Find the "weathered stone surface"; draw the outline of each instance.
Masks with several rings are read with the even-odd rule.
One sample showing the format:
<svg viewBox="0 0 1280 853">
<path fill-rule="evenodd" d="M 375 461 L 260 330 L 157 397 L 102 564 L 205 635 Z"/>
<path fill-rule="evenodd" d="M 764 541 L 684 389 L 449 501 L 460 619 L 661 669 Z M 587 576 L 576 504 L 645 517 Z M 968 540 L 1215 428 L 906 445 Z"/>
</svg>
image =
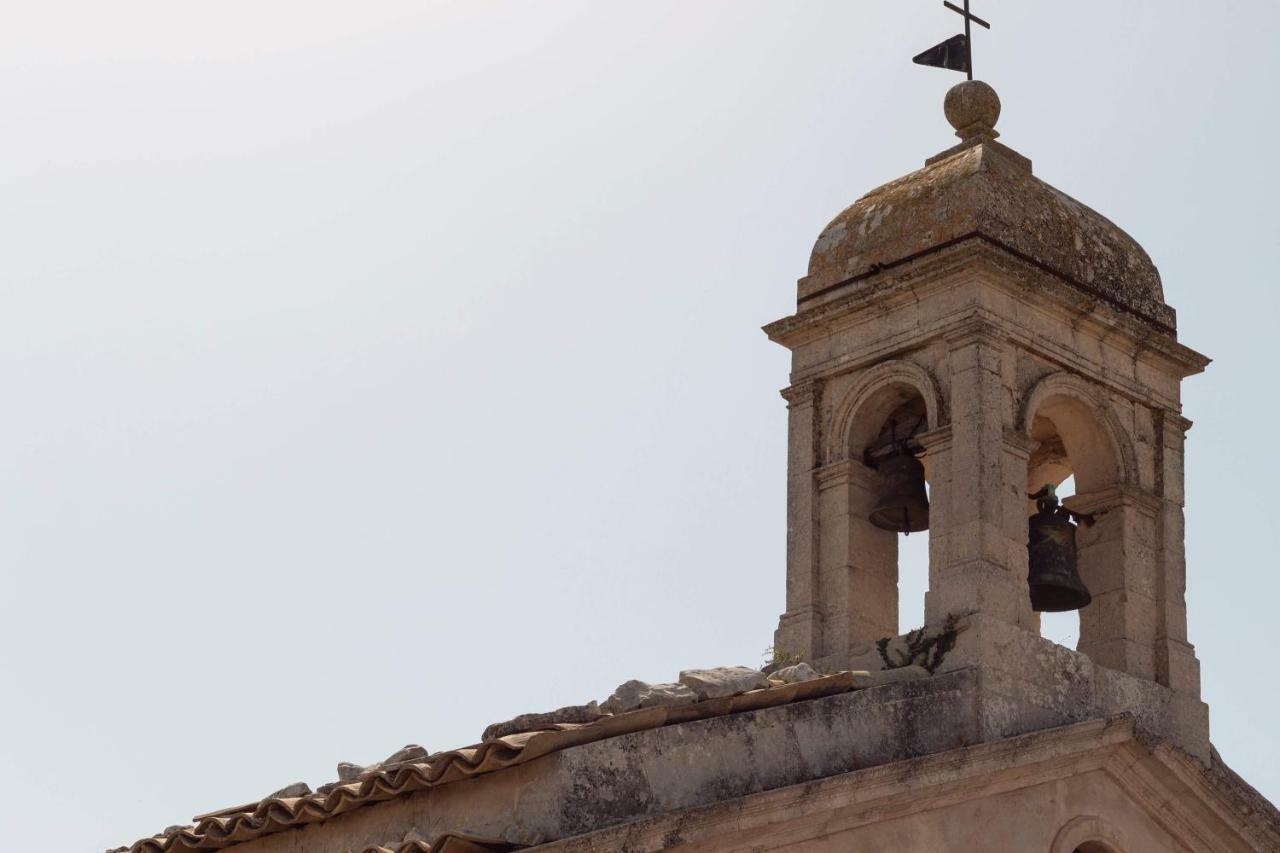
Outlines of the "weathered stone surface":
<svg viewBox="0 0 1280 853">
<path fill-rule="evenodd" d="M 557 724 L 567 723 L 582 724 L 591 722 L 603 715 L 597 702 L 593 701 L 585 705 L 567 706 L 550 712 L 524 714 L 507 721 L 493 724 L 487 727 L 482 735 L 482 741 L 490 741 L 513 734 L 550 728 Z"/>
<path fill-rule="evenodd" d="M 269 795 L 269 798 L 290 798 L 306 796 L 311 794 L 312 790 L 308 784 L 304 782 L 296 782 L 278 790 Z"/>
<path fill-rule="evenodd" d="M 342 783 L 357 781 L 361 774 L 365 772 L 367 768 L 365 766 L 347 762 L 340 762 L 337 766 L 338 781 Z"/>
<path fill-rule="evenodd" d="M 420 761 L 428 758 L 428 751 L 423 747 L 416 744 L 410 744 L 393 753 L 382 762 L 382 766 L 389 766 L 412 761 Z"/>
<path fill-rule="evenodd" d="M 808 681 L 820 677 L 820 674 L 807 663 L 803 662 L 776 670 L 770 675 L 770 680 L 776 680 L 787 684 Z"/>
<path fill-rule="evenodd" d="M 855 688 L 867 688 L 921 679 L 930 677 L 928 671 L 922 667 L 913 665 L 904 667 L 868 672 L 855 673 L 854 678 Z"/>
<path fill-rule="evenodd" d="M 431 839 L 463 828 L 470 834 L 529 844 L 546 842 L 650 816 L 712 803 L 979 742 L 974 673 L 959 672 L 923 681 L 893 685 L 874 691 L 857 691 L 765 709 L 649 729 L 561 751 L 530 763 L 352 811 L 333 820 L 239 845 L 248 853 L 345 853 L 399 838 L 412 829 Z"/>
<path fill-rule="evenodd" d="M 944 115 L 962 139 L 981 133 L 992 133 L 1001 113 L 1001 104 L 997 93 L 990 85 L 980 81 L 973 80 L 961 83 L 951 88 L 945 96 L 944 105 Z"/>
<path fill-rule="evenodd" d="M 997 697 L 985 717 L 998 737 L 1105 713 L 1133 712 L 1142 726 L 1206 761 L 1208 742 L 1197 661 L 1186 630 L 1183 488 L 1185 422 L 1179 417 L 1182 380 L 1203 370 L 1208 360 L 1178 342 L 1155 268 L 1141 248 L 1112 223 L 1035 178 L 1029 161 L 994 140 L 995 96 L 979 84 L 966 84 L 950 97 L 949 112 L 964 142 L 934 159 L 924 169 L 874 190 L 835 219 L 816 244 L 796 313 L 765 328 L 771 339 L 790 349 L 792 386 L 783 393 L 789 404 L 787 610 L 780 618 L 773 646 L 827 671 L 984 666 Z M 1077 535 L 1079 571 L 1095 602 L 1080 612 L 1079 649 L 1094 666 L 1062 658 L 1040 641 L 1027 590 L 1028 491 L 1075 476 L 1071 508 L 1096 515 Z M 880 649 L 867 645 L 897 629 L 899 539 L 867 522 L 884 484 L 869 458 L 902 428 L 911 429 L 930 482 L 930 560 L 924 619 L 933 632 L 892 638 Z M 944 630 L 949 617 L 973 612 L 1010 626 L 998 644 L 965 639 L 966 652 L 953 660 L 958 635 Z M 1070 366 L 1052 355 L 1072 352 Z"/>
<path fill-rule="evenodd" d="M 681 684 L 652 684 L 638 680 L 631 680 L 619 686 L 609 698 L 599 706 L 603 711 L 613 714 L 649 707 L 669 707 L 687 704 L 697 701 L 697 696 L 690 688 Z"/>
<path fill-rule="evenodd" d="M 697 695 L 686 686 L 678 683 L 663 683 L 653 685 L 641 702 L 639 707 L 643 708 L 656 707 L 670 707 L 690 704 L 697 701 Z"/>
<path fill-rule="evenodd" d="M 644 708 L 655 707 L 670 707 L 688 704 L 698 701 L 695 693 L 684 685 L 676 683 L 653 684 L 642 698 L 638 707 Z"/>
<path fill-rule="evenodd" d="M 1152 681 L 1097 665 L 1087 656 L 993 618 L 976 613 L 967 619 L 965 630 L 958 633 L 956 646 L 938 671 L 965 670 L 979 666 L 983 674 L 984 738 L 997 739 L 1078 721 L 1121 714 L 1131 714 L 1145 734 L 1177 744 L 1180 749 L 1207 764 L 1210 757 L 1208 708 L 1198 697 L 1166 688 Z"/>
<path fill-rule="evenodd" d="M 875 654 L 881 658 L 880 668 L 900 667 L 912 663 L 912 659 L 910 640 L 910 635 L 902 635 L 888 638 L 877 644 Z"/>
<path fill-rule="evenodd" d="M 812 252 L 808 276 L 801 280 L 801 300 L 848 280 L 869 275 L 883 267 L 970 235 L 980 235 L 1044 266 L 1085 291 L 1100 296 L 1169 328 L 1174 324 L 1173 313 L 1164 302 L 1160 276 L 1149 256 L 1135 240 L 1108 219 L 1033 176 L 1029 160 L 987 138 L 867 194 L 833 220 L 819 237 Z"/>
<path fill-rule="evenodd" d="M 1107 720 L 1038 732 L 1009 741 L 986 743 L 886 767 L 866 769 L 717 804 L 669 812 L 540 846 L 545 853 L 655 853 L 675 848 L 720 853 L 766 850 L 797 850 L 805 853 L 978 851 L 1068 853 L 1084 850 L 1111 853 L 1256 853 L 1280 849 L 1275 810 L 1256 796 L 1188 771 L 1181 758 L 1164 749 L 1153 750 L 1134 734 L 1130 720 Z M 1235 797 L 1233 807 L 1222 809 L 1224 794 Z M 1177 803 L 1176 822 L 1163 817 Z"/>
<path fill-rule="evenodd" d="M 643 699 L 653 687 L 647 682 L 633 679 L 623 683 L 600 705 L 605 712 L 616 714 L 639 708 Z"/>
<path fill-rule="evenodd" d="M 874 672 L 885 668 L 886 664 L 881 653 L 874 646 L 869 650 L 851 655 L 843 661 L 841 668 L 853 671 L 867 671 Z"/>
<path fill-rule="evenodd" d="M 769 686 L 768 678 L 760 671 L 742 666 L 733 666 L 707 669 L 685 670 L 680 673 L 679 682 L 693 691 L 700 700 L 728 697 Z"/>
<path fill-rule="evenodd" d="M 350 762 L 338 762 L 336 769 L 338 777 L 337 783 L 329 783 L 318 789 L 323 794 L 337 785 L 357 781 L 366 774 L 397 766 L 406 762 L 418 762 L 426 760 L 430 754 L 425 748 L 416 744 L 409 744 L 393 753 L 381 762 L 377 762 L 367 765 L 362 765 Z"/>
</svg>

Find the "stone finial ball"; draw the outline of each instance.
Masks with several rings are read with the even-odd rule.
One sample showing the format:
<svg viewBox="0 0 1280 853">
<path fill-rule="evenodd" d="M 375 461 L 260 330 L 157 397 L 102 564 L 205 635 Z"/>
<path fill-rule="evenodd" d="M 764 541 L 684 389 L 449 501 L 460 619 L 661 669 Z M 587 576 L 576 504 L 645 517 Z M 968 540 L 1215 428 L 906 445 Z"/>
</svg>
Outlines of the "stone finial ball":
<svg viewBox="0 0 1280 853">
<path fill-rule="evenodd" d="M 960 136 L 967 136 L 973 133 L 993 129 L 1000 115 L 1001 105 L 996 91 L 989 85 L 980 81 L 965 81 L 951 88 L 945 97 L 944 108 L 946 118 Z"/>
</svg>

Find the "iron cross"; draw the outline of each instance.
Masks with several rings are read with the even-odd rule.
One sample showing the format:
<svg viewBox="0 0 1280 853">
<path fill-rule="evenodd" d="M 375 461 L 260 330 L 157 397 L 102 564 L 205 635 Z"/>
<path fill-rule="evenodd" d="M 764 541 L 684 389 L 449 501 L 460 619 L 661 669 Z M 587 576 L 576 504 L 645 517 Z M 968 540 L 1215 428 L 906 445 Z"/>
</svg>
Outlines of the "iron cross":
<svg viewBox="0 0 1280 853">
<path fill-rule="evenodd" d="M 965 32 L 934 47 L 915 57 L 914 61 L 919 64 L 966 72 L 969 80 L 973 80 L 973 70 L 971 26 L 974 22 L 987 29 L 991 28 L 990 24 L 970 11 L 970 0 L 964 0 L 963 8 L 944 0 L 945 7 L 961 15 L 965 22 Z"/>
</svg>

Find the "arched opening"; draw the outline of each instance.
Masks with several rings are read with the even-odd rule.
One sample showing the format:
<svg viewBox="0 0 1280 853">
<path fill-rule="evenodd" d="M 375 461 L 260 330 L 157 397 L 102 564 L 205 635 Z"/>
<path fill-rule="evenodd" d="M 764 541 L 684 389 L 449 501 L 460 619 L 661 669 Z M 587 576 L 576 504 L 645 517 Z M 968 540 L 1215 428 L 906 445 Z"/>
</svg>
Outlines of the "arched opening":
<svg viewBox="0 0 1280 853">
<path fill-rule="evenodd" d="M 1121 482 L 1122 472 L 1119 456 L 1095 405 L 1071 393 L 1060 392 L 1044 395 L 1030 415 L 1029 435 L 1037 444 L 1028 461 L 1027 491 L 1032 495 L 1048 485 L 1055 489 L 1058 500 L 1068 507 L 1074 508 Z M 1037 613 L 1041 636 L 1068 647 L 1088 653 L 1091 638 L 1099 634 L 1090 605 L 1082 610 Z M 1101 591 L 1114 571 L 1114 552 L 1092 547 L 1099 541 L 1090 526 L 1080 524 L 1075 535 L 1079 576 L 1091 593 Z M 1036 512 L 1036 502 L 1028 501 L 1028 517 Z"/>
<path fill-rule="evenodd" d="M 917 437 L 929 429 L 929 411 L 924 396 L 912 384 L 894 383 L 884 387 L 868 400 L 851 432 L 851 456 L 882 476 L 877 485 L 879 499 L 895 505 L 904 501 L 894 499 L 893 493 L 902 483 L 887 481 L 884 476 L 895 456 L 910 455 L 919 460 L 924 469 L 924 499 L 927 503 L 930 490 L 929 460 Z M 873 521 L 866 537 L 881 542 L 882 571 L 893 574 L 895 590 L 891 624 L 886 622 L 884 636 L 893 636 L 924 624 L 924 605 L 929 575 L 929 533 L 927 527 L 909 532 L 882 529 Z M 915 518 L 906 518 L 915 510 L 904 510 L 903 529 L 920 527 Z M 851 506 L 852 511 L 865 513 L 867 506 Z"/>
<path fill-rule="evenodd" d="M 1073 853 L 1121 853 L 1114 848 L 1100 841 L 1088 841 L 1075 848 Z"/>
<path fill-rule="evenodd" d="M 877 640 L 900 635 L 900 622 L 920 625 L 924 589 L 928 583 L 928 538 L 924 532 L 928 515 L 928 457 L 920 438 L 934 434 L 939 424 L 941 401 L 935 381 L 921 366 L 905 361 L 890 361 L 843 378 L 831 391 L 832 411 L 822 422 L 812 508 L 796 522 L 802 527 L 810 517 L 815 536 L 798 542 L 813 553 L 812 570 L 789 574 L 789 581 L 812 603 L 811 642 L 817 659 L 873 649 Z M 915 497 L 896 505 L 888 495 Z M 905 537 L 898 530 L 913 531 Z"/>
</svg>

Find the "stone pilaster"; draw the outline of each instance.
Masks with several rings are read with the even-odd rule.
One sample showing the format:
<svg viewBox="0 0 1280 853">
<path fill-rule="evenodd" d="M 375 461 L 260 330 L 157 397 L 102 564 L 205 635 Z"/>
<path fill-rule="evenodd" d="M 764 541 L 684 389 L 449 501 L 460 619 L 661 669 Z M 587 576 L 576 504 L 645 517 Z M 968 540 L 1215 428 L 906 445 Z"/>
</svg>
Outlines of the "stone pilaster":
<svg viewBox="0 0 1280 853">
<path fill-rule="evenodd" d="M 1155 644 L 1155 664 L 1157 681 L 1174 689 L 1200 697 L 1200 666 L 1193 647 L 1188 641 L 1185 595 L 1186 583 L 1184 497 L 1184 444 L 1191 422 L 1177 415 L 1157 411 L 1154 418 L 1157 446 L 1157 491 L 1160 497 L 1157 536 L 1159 571 L 1157 594 L 1158 611 Z"/>
<path fill-rule="evenodd" d="M 1081 524 L 1076 533 L 1080 576 L 1092 594 L 1092 603 L 1080 612 L 1080 636 L 1078 650 L 1100 665 L 1155 682 L 1156 678 L 1154 653 L 1159 617 L 1158 560 L 1157 535 L 1160 500 L 1136 487 L 1113 487 L 1094 493 L 1078 494 L 1066 502 L 1071 509 L 1095 516 L 1094 525 Z"/>
<path fill-rule="evenodd" d="M 951 415 L 950 436 L 927 436 L 923 439 L 933 480 L 931 496 L 930 590 L 926 600 L 926 620 L 933 625 L 951 613 L 978 611 L 1031 631 L 1035 627 L 1027 591 L 1025 478 L 1031 443 L 1013 431 L 1012 353 L 996 327 L 977 319 L 947 337 Z"/>
<path fill-rule="evenodd" d="M 820 595 L 823 605 L 823 655 L 839 654 L 897 633 L 898 595 L 898 534 L 876 528 L 868 519 L 883 486 L 878 473 L 857 461 L 848 460 L 825 466 L 816 473 L 819 491 Z"/>
<path fill-rule="evenodd" d="M 786 611 L 781 617 L 774 638 L 775 652 L 815 659 L 822 646 L 822 615 L 816 595 L 819 585 L 817 505 L 815 471 L 820 445 L 820 417 L 822 386 L 818 381 L 795 384 L 781 393 L 788 404 L 787 545 Z"/>
</svg>

